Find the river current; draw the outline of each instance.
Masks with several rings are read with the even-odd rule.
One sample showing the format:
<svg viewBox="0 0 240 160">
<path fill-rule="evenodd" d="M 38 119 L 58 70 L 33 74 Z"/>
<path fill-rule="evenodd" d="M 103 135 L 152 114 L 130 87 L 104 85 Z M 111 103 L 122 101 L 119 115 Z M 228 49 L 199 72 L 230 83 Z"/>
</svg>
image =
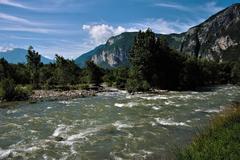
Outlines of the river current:
<svg viewBox="0 0 240 160">
<path fill-rule="evenodd" d="M 48 160 L 57 160 L 88 159 L 92 160 L 113 159 L 119 160 L 124 159 L 158 159 L 170 157 L 177 148 L 182 147 L 189 143 L 194 135 L 202 128 L 207 125 L 210 118 L 222 110 L 229 104 L 240 99 L 240 87 L 229 85 L 212 87 L 200 92 L 167 92 L 160 94 L 141 94 L 131 95 L 123 91 L 100 93 L 95 97 L 82 98 L 66 101 L 41 102 L 34 104 L 22 104 L 9 108 L 0 108 L 0 159 L 9 159 L 18 160 L 25 159 Z"/>
</svg>

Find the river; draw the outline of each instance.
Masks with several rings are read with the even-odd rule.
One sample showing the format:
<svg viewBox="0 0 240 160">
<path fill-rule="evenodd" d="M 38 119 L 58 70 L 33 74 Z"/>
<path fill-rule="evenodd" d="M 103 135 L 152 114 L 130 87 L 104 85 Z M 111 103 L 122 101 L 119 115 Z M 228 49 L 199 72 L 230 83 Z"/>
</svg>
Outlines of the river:
<svg viewBox="0 0 240 160">
<path fill-rule="evenodd" d="M 234 101 L 240 100 L 240 87 L 229 85 L 224 86 L 216 86 L 200 92 L 168 92 L 161 94 L 142 94 L 130 95 L 126 92 L 120 91 L 104 93 L 100 93 L 95 97 L 82 98 L 66 101 L 41 102 L 34 104 L 22 104 L 9 108 L 4 108 L 0 109 L 0 159 L 12 159 L 16 160 L 27 159 L 45 160 L 62 159 L 89 159 L 93 160 L 110 159 L 159 159 L 168 157 L 176 148 L 184 146 L 189 143 L 198 130 L 207 125 L 208 120 L 214 115 L 224 109 L 226 105 Z"/>
</svg>

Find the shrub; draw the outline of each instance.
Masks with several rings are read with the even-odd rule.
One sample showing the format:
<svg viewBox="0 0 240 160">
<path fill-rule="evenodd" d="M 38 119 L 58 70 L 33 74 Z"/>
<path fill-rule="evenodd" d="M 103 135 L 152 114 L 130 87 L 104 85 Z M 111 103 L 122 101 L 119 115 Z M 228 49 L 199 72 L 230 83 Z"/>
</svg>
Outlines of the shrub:
<svg viewBox="0 0 240 160">
<path fill-rule="evenodd" d="M 14 100 L 27 100 L 30 95 L 31 95 L 32 91 L 32 86 L 30 85 L 25 86 L 17 85 L 15 88 L 15 95 Z"/>
<path fill-rule="evenodd" d="M 13 80 L 11 79 L 5 79 L 0 82 L 0 98 L 3 100 L 9 101 L 22 100 L 27 100 L 30 95 L 31 95 L 32 91 L 32 86 L 30 85 L 23 86 L 19 85 L 16 86 Z"/>
<path fill-rule="evenodd" d="M 3 79 L 0 83 L 0 96 L 2 100 L 6 100 L 9 101 L 14 100 L 15 96 L 15 84 L 13 80 L 11 79 L 5 78 L 7 79 Z"/>
<path fill-rule="evenodd" d="M 126 87 L 128 92 L 130 93 L 139 92 L 139 91 L 141 92 L 148 91 L 150 88 L 150 86 L 148 82 L 144 80 L 142 81 L 140 81 L 136 79 L 128 79 Z"/>
<path fill-rule="evenodd" d="M 87 84 L 79 84 L 78 87 L 78 89 L 84 90 L 88 90 L 89 89 L 89 85 Z"/>
</svg>

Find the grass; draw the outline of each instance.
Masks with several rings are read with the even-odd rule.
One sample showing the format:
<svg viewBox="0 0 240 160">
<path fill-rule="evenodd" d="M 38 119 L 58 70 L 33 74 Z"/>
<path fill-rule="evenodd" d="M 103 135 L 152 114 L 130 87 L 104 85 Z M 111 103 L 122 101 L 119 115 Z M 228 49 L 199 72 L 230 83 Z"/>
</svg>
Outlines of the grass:
<svg viewBox="0 0 240 160">
<path fill-rule="evenodd" d="M 210 123 L 209 127 L 202 132 L 198 135 L 196 137 L 191 144 L 181 151 L 176 155 L 176 159 L 181 160 L 240 160 L 240 103 L 239 103 L 227 108 L 229 108 L 222 112 L 213 119 Z"/>
</svg>

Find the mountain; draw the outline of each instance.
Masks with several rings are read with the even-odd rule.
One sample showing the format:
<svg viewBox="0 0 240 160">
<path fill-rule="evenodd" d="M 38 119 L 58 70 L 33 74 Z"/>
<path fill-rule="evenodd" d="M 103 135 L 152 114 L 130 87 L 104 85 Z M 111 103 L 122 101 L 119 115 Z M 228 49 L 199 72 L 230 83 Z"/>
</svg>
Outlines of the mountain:
<svg viewBox="0 0 240 160">
<path fill-rule="evenodd" d="M 170 47 L 184 54 L 189 54 L 198 57 L 203 57 L 211 60 L 220 61 L 240 61 L 240 3 L 237 3 L 223 10 L 212 16 L 204 22 L 196 26 L 191 28 L 186 32 L 179 34 L 168 34 L 170 35 L 157 34 L 157 36 L 161 37 L 166 39 Z M 102 67 L 109 68 L 121 66 L 128 64 L 128 59 L 129 51 L 133 44 L 134 38 L 137 34 L 137 32 L 127 32 L 110 38 L 105 44 L 100 46 L 89 52 L 77 58 L 75 61 L 78 64 L 82 67 L 87 60 L 93 60 L 94 62 Z"/>
<path fill-rule="evenodd" d="M 92 57 L 93 56 L 97 53 L 102 51 L 104 47 L 104 45 L 101 45 L 92 50 L 80 56 L 76 59 L 75 58 L 75 63 L 81 67 L 82 67 L 84 66 L 86 61 L 90 60 Z"/>
<path fill-rule="evenodd" d="M 240 61 L 240 3 L 231 6 L 227 8 L 212 16 L 204 22 L 190 29 L 186 32 L 185 37 L 182 44 L 181 52 L 196 56 L 197 57 L 205 57 L 212 60 L 219 61 Z"/>
<path fill-rule="evenodd" d="M 9 50 L 4 52 L 0 52 L 0 58 L 4 58 L 5 59 L 10 63 L 16 64 L 19 63 L 26 63 L 26 60 L 27 50 L 19 48 L 14 48 L 16 49 Z M 41 62 L 44 62 L 42 63 L 47 64 L 52 62 L 54 61 L 43 56 L 41 56 Z"/>
<path fill-rule="evenodd" d="M 112 37 L 107 40 L 106 44 L 98 46 L 98 47 L 91 51 L 82 55 L 75 60 L 76 64 L 77 64 L 81 67 L 82 67 L 86 64 L 84 63 L 88 60 L 91 60 L 102 67 L 106 68 L 110 68 L 115 67 L 127 65 L 129 64 L 128 60 L 129 52 L 133 44 L 135 36 L 137 35 L 137 32 L 126 32 L 119 35 L 115 36 Z M 180 49 L 181 45 L 181 41 L 183 40 L 184 34 L 175 34 L 165 35 L 159 34 L 156 36 L 159 36 L 166 39 L 170 46 L 171 47 L 176 49 Z"/>
</svg>

